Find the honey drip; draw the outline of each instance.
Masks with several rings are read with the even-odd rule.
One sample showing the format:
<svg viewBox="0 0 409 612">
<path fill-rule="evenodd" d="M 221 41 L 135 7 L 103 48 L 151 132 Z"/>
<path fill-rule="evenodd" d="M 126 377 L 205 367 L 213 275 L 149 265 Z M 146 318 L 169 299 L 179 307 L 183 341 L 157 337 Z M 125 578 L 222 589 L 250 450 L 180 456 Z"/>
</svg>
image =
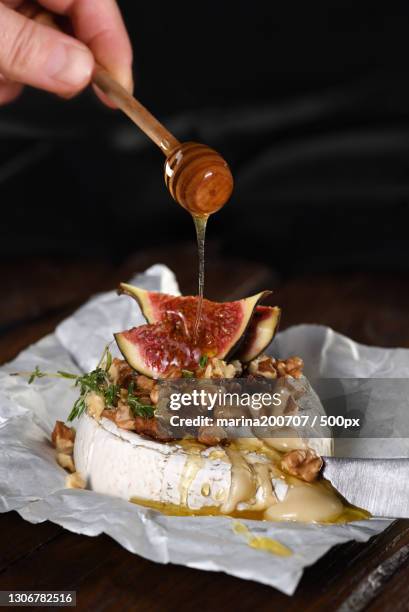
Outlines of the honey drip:
<svg viewBox="0 0 409 612">
<path fill-rule="evenodd" d="M 263 536 L 255 536 L 244 523 L 237 521 L 233 521 L 232 526 L 234 533 L 244 538 L 250 547 L 276 555 L 286 557 L 290 556 L 294 553 L 289 548 L 278 541 L 269 537 Z"/>
<path fill-rule="evenodd" d="M 180 493 L 181 505 L 188 508 L 188 499 L 190 487 L 197 475 L 199 471 L 203 464 L 203 460 L 201 456 L 197 454 L 191 454 L 187 455 L 186 462 L 180 483 Z"/>
<path fill-rule="evenodd" d="M 199 265 L 198 286 L 198 293 L 199 299 L 196 314 L 193 337 L 194 342 L 197 341 L 203 305 L 205 270 L 205 239 L 208 216 L 201 216 L 193 215 L 194 224 L 195 224 L 197 240 Z"/>
</svg>

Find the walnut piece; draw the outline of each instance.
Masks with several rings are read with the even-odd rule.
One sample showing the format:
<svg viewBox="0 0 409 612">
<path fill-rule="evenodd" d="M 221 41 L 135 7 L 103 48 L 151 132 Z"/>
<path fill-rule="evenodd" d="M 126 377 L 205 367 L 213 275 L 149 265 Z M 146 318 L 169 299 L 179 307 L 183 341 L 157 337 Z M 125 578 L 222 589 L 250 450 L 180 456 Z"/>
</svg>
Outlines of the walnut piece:
<svg viewBox="0 0 409 612">
<path fill-rule="evenodd" d="M 237 360 L 230 363 L 227 363 L 223 360 L 216 358 L 211 358 L 208 362 L 203 373 L 201 375 L 202 378 L 209 379 L 219 378 L 228 379 L 232 379 L 237 375 L 241 374 L 242 368 L 241 363 Z"/>
<path fill-rule="evenodd" d="M 138 388 L 143 391 L 150 392 L 153 388 L 155 384 L 155 382 L 151 379 L 143 375 L 138 375 L 136 379 L 136 383 Z"/>
<path fill-rule="evenodd" d="M 208 446 L 213 446 L 221 443 L 227 441 L 227 436 L 225 431 L 222 427 L 214 426 L 200 426 L 198 433 L 198 441 Z"/>
<path fill-rule="evenodd" d="M 133 415 L 129 405 L 125 402 L 119 399 L 117 408 L 114 414 L 114 421 L 119 428 L 130 430 L 135 430 L 135 419 Z"/>
<path fill-rule="evenodd" d="M 261 376 L 265 378 L 272 379 L 289 376 L 296 378 L 301 378 L 303 366 L 304 365 L 303 361 L 300 357 L 292 356 L 285 360 L 276 359 L 266 355 L 262 355 L 248 363 L 248 370 L 251 375 L 256 376 Z"/>
<path fill-rule="evenodd" d="M 85 489 L 86 485 L 85 481 L 84 480 L 79 473 L 74 471 L 73 473 L 67 476 L 66 481 L 66 488 L 83 489 Z"/>
<path fill-rule="evenodd" d="M 158 403 L 159 399 L 159 385 L 156 383 L 155 383 L 150 393 L 150 399 L 152 403 L 152 404 L 156 405 Z"/>
<path fill-rule="evenodd" d="M 75 472 L 75 467 L 72 455 L 60 452 L 57 452 L 56 457 L 57 463 L 63 468 L 71 472 Z"/>
<path fill-rule="evenodd" d="M 292 356 L 284 360 L 277 360 L 275 366 L 277 370 L 278 376 L 291 376 L 295 378 L 299 378 L 302 376 L 302 372 L 304 364 L 303 360 L 297 356 Z"/>
<path fill-rule="evenodd" d="M 98 421 L 100 418 L 105 408 L 105 402 L 104 398 L 100 395 L 92 392 L 87 394 L 85 400 L 87 408 L 87 411 L 90 416 L 94 418 Z"/>
<path fill-rule="evenodd" d="M 135 424 L 135 429 L 138 434 L 144 435 L 155 440 L 163 442 L 170 442 L 173 438 L 170 437 L 162 427 L 160 422 L 158 418 L 153 417 L 149 418 L 140 417 L 136 417 L 134 422 Z"/>
<path fill-rule="evenodd" d="M 74 445 L 75 437 L 75 430 L 67 426 L 61 421 L 56 421 L 54 429 L 52 433 L 51 440 L 58 453 L 72 454 Z"/>
<path fill-rule="evenodd" d="M 115 422 L 115 417 L 116 409 L 105 409 L 102 414 L 103 417 Z"/>
<path fill-rule="evenodd" d="M 134 371 L 128 364 L 125 360 L 114 358 L 108 373 L 110 378 L 112 382 L 119 385 L 123 387 L 128 387 L 132 381 L 134 377 Z"/>
<path fill-rule="evenodd" d="M 238 360 L 233 360 L 229 365 L 234 367 L 235 375 L 235 376 L 239 376 L 241 375 L 243 370 L 242 363 Z"/>
<path fill-rule="evenodd" d="M 307 482 L 312 482 L 316 480 L 323 464 L 322 458 L 315 453 L 312 449 L 296 449 L 285 454 L 281 461 L 281 469 L 286 472 Z"/>
<path fill-rule="evenodd" d="M 167 371 L 163 376 L 164 379 L 174 379 L 181 378 L 182 376 L 182 370 L 180 367 L 174 366 L 170 366 Z"/>
<path fill-rule="evenodd" d="M 274 366 L 276 361 L 274 358 L 265 355 L 261 355 L 253 360 L 248 364 L 248 370 L 251 375 L 256 376 L 263 376 L 264 378 L 273 379 L 277 378 L 277 372 Z"/>
</svg>

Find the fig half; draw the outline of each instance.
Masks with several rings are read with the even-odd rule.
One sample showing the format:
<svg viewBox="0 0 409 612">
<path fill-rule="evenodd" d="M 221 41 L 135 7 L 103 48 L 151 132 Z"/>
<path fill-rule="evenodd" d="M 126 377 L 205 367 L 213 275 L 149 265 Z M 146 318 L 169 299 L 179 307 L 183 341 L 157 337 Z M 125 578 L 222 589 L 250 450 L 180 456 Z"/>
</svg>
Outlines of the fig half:
<svg viewBox="0 0 409 612">
<path fill-rule="evenodd" d="M 150 324 L 115 334 L 118 346 L 129 365 L 139 372 L 154 378 L 166 376 L 174 369 L 197 370 L 201 356 L 227 358 L 236 351 L 251 320 L 258 302 L 271 292 L 265 291 L 251 297 L 232 302 L 220 303 L 204 299 L 199 327 L 195 337 L 194 329 L 199 298 L 195 296 L 172 296 L 155 292 L 150 292 L 122 283 L 119 288 L 119 292 L 128 294 L 137 300 L 145 317 Z"/>
</svg>

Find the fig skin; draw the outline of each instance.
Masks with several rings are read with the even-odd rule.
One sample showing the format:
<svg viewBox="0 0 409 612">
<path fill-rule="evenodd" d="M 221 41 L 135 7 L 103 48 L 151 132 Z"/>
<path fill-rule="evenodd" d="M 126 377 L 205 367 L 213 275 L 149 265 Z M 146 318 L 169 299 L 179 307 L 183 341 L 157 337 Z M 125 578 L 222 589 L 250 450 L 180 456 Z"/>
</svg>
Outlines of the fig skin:
<svg viewBox="0 0 409 612">
<path fill-rule="evenodd" d="M 271 343 L 277 331 L 279 324 L 282 310 L 278 307 L 262 306 L 258 305 L 255 310 L 252 318 L 241 343 L 236 353 L 233 354 L 234 358 L 239 360 L 243 363 L 248 363 L 263 353 Z"/>
</svg>

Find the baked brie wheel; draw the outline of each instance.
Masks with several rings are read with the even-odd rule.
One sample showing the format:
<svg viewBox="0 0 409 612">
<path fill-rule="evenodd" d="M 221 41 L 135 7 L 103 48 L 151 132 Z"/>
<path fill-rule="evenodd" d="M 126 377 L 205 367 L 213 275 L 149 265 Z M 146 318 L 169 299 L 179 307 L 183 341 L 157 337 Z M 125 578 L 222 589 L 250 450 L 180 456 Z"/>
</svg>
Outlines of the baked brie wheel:
<svg viewBox="0 0 409 612">
<path fill-rule="evenodd" d="M 74 449 L 74 460 L 77 472 L 92 490 L 178 514 L 220 514 L 239 515 L 270 520 L 315 521 L 319 522 L 335 520 L 342 515 L 344 508 L 342 501 L 334 491 L 321 481 L 309 482 L 286 473 L 282 468 L 283 457 L 295 451 L 283 454 L 258 439 L 240 439 L 227 446 L 205 446 L 194 441 L 168 442 L 158 442 L 120 428 L 112 420 L 102 417 L 99 421 L 85 413 L 80 418 L 76 433 Z M 328 446 L 328 440 L 322 440 L 322 447 L 324 451 Z M 301 443 L 301 450 L 305 452 L 305 445 Z"/>
<path fill-rule="evenodd" d="M 202 318 L 196 338 L 194 334 L 198 297 L 175 297 L 121 284 L 120 291 L 136 299 L 148 323 L 114 335 L 125 360 L 114 359 L 107 348 L 97 368 L 89 373 L 79 376 L 62 373 L 63 377 L 74 378 L 81 392 L 67 420 L 80 419 L 75 430 L 58 421 L 52 436 L 59 464 L 70 472 L 69 486 L 87 487 L 97 492 L 121 498 L 174 515 L 226 515 L 265 520 L 287 520 L 307 522 L 347 521 L 366 517 L 364 513 L 350 507 L 320 475 L 323 456 L 331 455 L 333 442 L 327 429 L 289 428 L 275 438 L 274 428 L 255 432 L 252 426 L 241 432 L 218 426 L 200 426 L 196 432 L 174 432 L 165 428 L 158 380 L 186 385 L 185 378 L 199 385 L 205 381 L 226 387 L 227 380 L 237 386 L 239 378 L 253 388 L 255 382 L 279 384 L 281 415 L 321 415 L 323 411 L 320 401 L 302 373 L 303 360 L 295 355 L 286 359 L 276 359 L 264 353 L 276 331 L 280 315 L 280 308 L 258 305 L 266 292 L 236 302 L 222 303 L 203 301 Z"/>
</svg>

